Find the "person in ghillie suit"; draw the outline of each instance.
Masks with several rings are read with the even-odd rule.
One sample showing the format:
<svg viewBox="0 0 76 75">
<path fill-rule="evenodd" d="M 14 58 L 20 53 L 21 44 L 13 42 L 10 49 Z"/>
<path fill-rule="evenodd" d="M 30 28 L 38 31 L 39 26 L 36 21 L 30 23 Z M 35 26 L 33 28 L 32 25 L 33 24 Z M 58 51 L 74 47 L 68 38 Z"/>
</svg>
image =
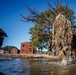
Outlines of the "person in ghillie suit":
<svg viewBox="0 0 76 75">
<path fill-rule="evenodd" d="M 3 43 L 4 37 L 7 37 L 7 35 L 0 27 L 0 49 Z"/>
<path fill-rule="evenodd" d="M 58 52 L 60 56 L 60 59 L 62 63 L 64 61 L 66 62 L 66 55 L 64 54 L 67 51 L 67 48 L 68 48 L 68 51 L 70 51 L 71 50 L 71 44 L 72 44 L 72 36 L 73 36 L 72 27 L 71 27 L 71 22 L 64 15 L 60 14 L 56 18 L 53 24 L 53 29 L 52 29 L 52 46 L 55 45 L 56 49 Z M 68 47 L 66 48 L 66 47 Z M 64 48 L 65 48 L 65 49 Z"/>
<path fill-rule="evenodd" d="M 52 46 L 51 48 L 52 45 L 50 41 L 47 42 L 48 46 L 48 55 L 51 55 L 52 51 Z"/>
</svg>

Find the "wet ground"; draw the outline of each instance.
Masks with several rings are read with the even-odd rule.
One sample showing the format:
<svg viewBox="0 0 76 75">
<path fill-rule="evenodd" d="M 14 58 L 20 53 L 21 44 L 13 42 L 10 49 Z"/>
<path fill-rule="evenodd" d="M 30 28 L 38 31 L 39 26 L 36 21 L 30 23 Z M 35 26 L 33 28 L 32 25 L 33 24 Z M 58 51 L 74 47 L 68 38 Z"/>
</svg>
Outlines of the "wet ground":
<svg viewBox="0 0 76 75">
<path fill-rule="evenodd" d="M 0 58 L 0 72 L 3 72 L 4 74 L 5 75 L 76 75 L 76 64 L 66 65 L 68 66 L 60 66 L 58 61 L 52 61 L 48 59 L 39 58 L 33 59 L 18 58 L 2 58 L 4 57 Z"/>
</svg>

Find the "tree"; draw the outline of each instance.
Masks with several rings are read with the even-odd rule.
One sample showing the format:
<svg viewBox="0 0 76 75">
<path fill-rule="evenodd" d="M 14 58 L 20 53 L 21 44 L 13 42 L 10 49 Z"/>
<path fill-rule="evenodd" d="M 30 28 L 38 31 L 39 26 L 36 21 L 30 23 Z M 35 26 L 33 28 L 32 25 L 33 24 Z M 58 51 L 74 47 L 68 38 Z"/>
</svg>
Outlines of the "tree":
<svg viewBox="0 0 76 75">
<path fill-rule="evenodd" d="M 36 50 L 37 48 L 42 50 L 43 47 L 44 49 L 44 44 L 46 39 L 45 36 L 38 36 L 38 34 L 44 34 L 44 32 L 39 26 L 35 25 L 35 26 L 31 28 L 29 33 L 32 35 L 31 38 L 31 43 Z"/>
<path fill-rule="evenodd" d="M 19 49 L 17 47 L 13 46 L 7 46 L 0 48 L 4 50 L 4 51 L 8 51 L 11 52 L 11 49 L 14 48 Z"/>
<path fill-rule="evenodd" d="M 30 15 L 29 16 L 24 16 L 20 14 L 22 16 L 24 20 L 22 20 L 26 22 L 26 21 L 39 22 L 39 21 L 42 21 L 42 23 L 45 23 L 46 20 L 49 23 L 52 25 L 53 21 L 55 20 L 56 17 L 60 13 L 66 16 L 68 19 L 71 15 L 74 15 L 74 11 L 72 10 L 68 7 L 68 3 L 66 5 L 62 5 L 62 3 L 61 0 L 56 0 L 55 7 L 52 6 L 50 3 L 47 4 L 49 5 L 49 9 L 46 10 L 45 13 L 44 12 L 41 12 L 41 13 L 37 13 L 35 9 L 33 10 L 30 7 L 26 6 L 29 12 L 30 12 Z M 49 17 L 49 18 L 46 17 Z M 47 15 L 45 16 L 45 15 Z M 49 19 L 49 18 L 51 18 Z"/>
<path fill-rule="evenodd" d="M 32 38 L 33 40 L 31 41 L 36 40 L 34 41 L 38 43 L 39 39 L 40 36 L 41 37 L 43 38 L 43 36 L 47 38 L 48 40 L 45 42 L 50 41 L 48 42 L 53 43 L 51 42 L 52 36 L 51 37 L 52 30 L 52 26 L 55 19 L 58 14 L 60 13 L 64 15 L 66 15 L 64 16 L 72 22 L 75 20 L 71 17 L 71 15 L 72 17 L 74 15 L 74 11 L 72 10 L 68 7 L 68 2 L 66 5 L 62 5 L 62 4 L 61 0 L 56 0 L 55 5 L 55 7 L 54 7 L 49 3 L 48 2 L 49 7 L 50 8 L 44 11 L 45 12 L 37 13 L 36 10 L 32 10 L 30 7 L 26 6 L 28 10 L 30 13 L 30 15 L 29 16 L 25 16 L 21 15 L 23 17 L 23 21 L 31 21 L 35 24 L 34 25 L 36 24 L 37 27 L 40 27 L 40 28 L 38 28 L 39 31 L 40 29 L 41 28 L 43 31 L 42 32 L 40 31 L 40 33 L 37 33 L 37 30 L 34 29 L 34 32 L 36 32 L 32 34 Z M 33 36 L 35 36 L 36 34 L 37 36 L 33 38 Z M 71 20 L 69 19 L 70 17 L 72 18 Z M 35 39 L 37 39 L 38 37 L 38 40 Z M 32 32 L 31 30 L 30 32 Z"/>
</svg>

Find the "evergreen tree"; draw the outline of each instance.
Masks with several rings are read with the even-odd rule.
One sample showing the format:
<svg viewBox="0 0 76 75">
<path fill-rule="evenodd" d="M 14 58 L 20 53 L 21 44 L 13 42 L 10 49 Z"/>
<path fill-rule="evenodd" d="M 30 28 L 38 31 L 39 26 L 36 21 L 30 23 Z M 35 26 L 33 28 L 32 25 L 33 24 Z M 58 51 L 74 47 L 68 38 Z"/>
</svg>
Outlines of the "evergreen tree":
<svg viewBox="0 0 76 75">
<path fill-rule="evenodd" d="M 30 33 L 32 36 L 31 37 L 31 41 L 33 45 L 33 46 L 37 47 L 42 46 L 42 48 L 44 44 L 42 43 L 47 42 L 45 43 L 49 42 L 50 44 L 51 45 L 52 41 L 51 42 L 52 37 L 51 32 L 52 34 L 52 26 L 54 21 L 56 17 L 59 13 L 63 15 L 65 15 L 65 17 L 71 21 L 72 25 L 74 25 L 75 28 L 75 21 L 74 23 L 75 19 L 75 18 L 71 16 L 74 16 L 74 11 L 68 7 L 68 2 L 66 5 L 62 5 L 62 4 L 61 0 L 56 0 L 55 5 L 55 7 L 54 7 L 49 3 L 48 2 L 49 8 L 50 9 L 48 9 L 43 12 L 37 13 L 36 10 L 32 10 L 30 7 L 26 6 L 28 10 L 30 13 L 30 15 L 29 16 L 25 16 L 21 15 L 23 17 L 23 21 L 31 21 L 35 24 L 33 25 L 35 26 L 30 29 Z M 49 51 L 51 48 L 51 46 L 49 48 L 50 48 Z"/>
</svg>

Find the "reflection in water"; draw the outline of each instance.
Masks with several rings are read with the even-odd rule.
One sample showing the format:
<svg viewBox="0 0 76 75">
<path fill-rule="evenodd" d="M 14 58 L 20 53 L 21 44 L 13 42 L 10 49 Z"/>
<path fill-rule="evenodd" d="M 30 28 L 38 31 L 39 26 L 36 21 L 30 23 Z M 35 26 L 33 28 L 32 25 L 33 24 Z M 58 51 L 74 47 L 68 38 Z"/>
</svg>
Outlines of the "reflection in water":
<svg viewBox="0 0 76 75">
<path fill-rule="evenodd" d="M 0 62 L 0 71 L 4 73 L 4 75 L 29 75 L 29 66 L 27 61 L 19 58 L 12 58 L 11 60 L 7 60 L 9 59 L 8 57 L 6 61 L 6 58 L 1 61 Z"/>
<path fill-rule="evenodd" d="M 5 59 L 0 59 L 0 71 L 4 73 L 6 75 L 76 75 L 76 64 L 69 65 L 65 66 L 64 67 L 59 65 L 60 64 L 56 64 L 59 63 L 57 61 L 54 63 L 51 61 L 50 60 L 41 58 L 40 60 L 40 58 L 36 59 L 31 59 L 17 58 L 9 58 L 11 59 L 7 58 L 8 59 L 3 58 Z"/>
</svg>

